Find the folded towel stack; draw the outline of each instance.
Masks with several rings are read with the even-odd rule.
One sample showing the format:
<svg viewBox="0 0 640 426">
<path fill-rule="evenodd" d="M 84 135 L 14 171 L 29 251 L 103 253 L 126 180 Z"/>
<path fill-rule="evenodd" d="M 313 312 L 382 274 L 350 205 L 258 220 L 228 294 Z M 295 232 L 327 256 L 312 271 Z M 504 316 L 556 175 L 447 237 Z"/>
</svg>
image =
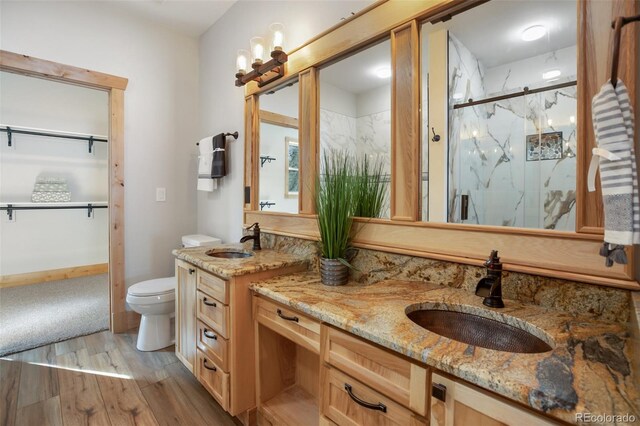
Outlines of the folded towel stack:
<svg viewBox="0 0 640 426">
<path fill-rule="evenodd" d="M 42 177 L 37 179 L 31 198 L 32 202 L 67 202 L 71 201 L 71 195 L 68 189 L 65 179 L 48 177 Z"/>
<path fill-rule="evenodd" d="M 604 245 L 599 253 L 606 258 L 606 266 L 612 266 L 614 262 L 624 264 L 628 263 L 623 247 L 640 243 L 640 211 L 634 142 L 634 121 L 628 91 L 622 81 L 618 80 L 615 89 L 609 80 L 592 100 L 593 123 L 598 148 L 594 148 L 592 162 L 589 170 L 588 185 L 590 191 L 595 190 L 595 180 L 596 170 L 599 162 L 601 187 L 603 198 L 605 221 Z"/>
</svg>

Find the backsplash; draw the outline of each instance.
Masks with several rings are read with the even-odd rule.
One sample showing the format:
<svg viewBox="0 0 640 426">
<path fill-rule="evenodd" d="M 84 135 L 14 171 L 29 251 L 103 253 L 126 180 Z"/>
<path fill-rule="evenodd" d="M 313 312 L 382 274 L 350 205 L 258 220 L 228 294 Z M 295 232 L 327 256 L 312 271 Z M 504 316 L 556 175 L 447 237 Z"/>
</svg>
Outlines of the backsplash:
<svg viewBox="0 0 640 426">
<path fill-rule="evenodd" d="M 605 321 L 620 322 L 628 322 L 630 314 L 630 292 L 626 290 L 558 279 L 513 272 L 503 272 L 503 295 L 505 299 L 512 299 L 545 307 L 564 311 L 571 314 L 586 315 Z M 352 271 L 352 280 L 364 284 L 369 284 L 386 279 L 396 279 L 436 283 L 473 292 L 479 279 L 485 276 L 485 270 L 481 267 L 358 248 L 351 263 L 359 271 Z M 261 242 L 263 248 L 268 248 L 287 253 L 310 257 L 311 268 L 318 271 L 319 242 L 271 234 L 263 232 Z"/>
</svg>

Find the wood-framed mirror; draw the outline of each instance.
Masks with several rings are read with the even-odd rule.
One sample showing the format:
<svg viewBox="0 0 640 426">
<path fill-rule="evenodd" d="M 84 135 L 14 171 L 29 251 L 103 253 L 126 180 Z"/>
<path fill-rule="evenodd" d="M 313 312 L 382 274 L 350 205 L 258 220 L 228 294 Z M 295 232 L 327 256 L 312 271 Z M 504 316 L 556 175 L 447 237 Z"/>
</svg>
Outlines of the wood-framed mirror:
<svg viewBox="0 0 640 426">
<path fill-rule="evenodd" d="M 109 105 L 108 161 L 109 165 L 109 278 L 110 330 L 115 333 L 124 332 L 137 320 L 133 317 L 134 312 L 126 311 L 126 289 L 124 277 L 124 92 L 129 81 L 124 78 L 6 51 L 0 50 L 0 70 L 8 72 L 102 90 L 108 93 Z"/>
<path fill-rule="evenodd" d="M 576 4 L 577 54 L 577 110 L 575 114 L 576 129 L 575 170 L 576 175 L 574 229 L 559 230 L 456 223 L 423 222 L 423 180 L 421 139 L 434 137 L 438 133 L 425 128 L 421 105 L 421 33 L 423 24 L 437 25 L 486 1 L 455 1 L 444 3 L 436 1 L 406 2 L 381 1 L 291 52 L 285 79 L 297 77 L 300 83 L 300 105 L 299 126 L 301 194 L 298 214 L 260 213 L 249 201 L 245 206 L 245 223 L 260 222 L 264 231 L 317 240 L 317 230 L 313 213 L 313 190 L 304 191 L 304 181 L 312 182 L 317 173 L 320 148 L 320 94 L 322 70 L 326 65 L 376 43 L 389 36 L 391 40 L 391 181 L 390 220 L 378 219 L 356 220 L 355 246 L 469 264 L 480 265 L 491 249 L 499 249 L 508 270 L 626 288 L 638 288 L 633 264 L 607 268 L 598 253 L 602 240 L 602 210 L 599 194 L 586 191 L 586 171 L 594 143 L 590 114 L 590 99 L 607 79 L 611 32 L 609 25 L 614 16 L 637 14 L 638 3 L 628 0 L 601 2 L 578 0 Z M 623 35 L 622 77 L 634 97 L 637 84 L 637 28 Z M 252 131 L 258 95 L 271 89 L 246 86 L 247 174 L 246 185 L 250 191 L 255 160 L 251 160 L 251 146 L 256 143 Z M 439 74 L 429 67 L 429 94 L 448 98 L 448 69 L 442 66 Z M 438 155 L 429 147 L 429 176 L 435 173 L 447 174 L 447 161 L 433 161 Z M 447 121 L 448 109 L 445 104 L 429 110 L 429 123 L 435 120 Z"/>
</svg>

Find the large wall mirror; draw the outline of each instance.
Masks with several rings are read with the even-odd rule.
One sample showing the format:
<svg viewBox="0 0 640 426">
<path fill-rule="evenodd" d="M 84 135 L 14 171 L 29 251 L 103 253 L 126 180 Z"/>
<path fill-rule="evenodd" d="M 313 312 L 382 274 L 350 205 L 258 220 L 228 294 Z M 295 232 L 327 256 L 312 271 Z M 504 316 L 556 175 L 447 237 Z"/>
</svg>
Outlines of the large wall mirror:
<svg viewBox="0 0 640 426">
<path fill-rule="evenodd" d="M 554 2 L 523 0 L 515 2 L 470 0 L 462 2 L 382 2 L 290 52 L 285 79 L 262 88 L 246 85 L 246 130 L 249 137 L 245 193 L 254 198 L 245 204 L 245 224 L 259 221 L 266 231 L 317 240 L 317 226 L 314 214 L 314 185 L 323 154 L 331 149 L 349 150 L 355 158 L 381 159 L 389 188 L 382 220 L 356 219 L 354 246 L 478 265 L 492 249 L 499 249 L 509 270 L 622 287 L 635 286 L 634 264 L 606 267 L 598 252 L 603 241 L 601 192 L 588 193 L 585 181 L 594 140 L 591 122 L 590 100 L 609 77 L 612 36 L 610 23 L 615 17 L 637 15 L 640 5 L 632 0 L 603 1 L 567 0 Z M 638 81 L 635 34 L 626 29 L 621 41 L 620 73 L 635 100 Z M 279 152 L 269 150 L 267 112 L 287 116 L 289 133 L 272 138 Z M 268 183 L 268 163 L 261 168 L 259 156 L 274 156 L 279 180 Z M 276 203 L 260 211 L 257 194 L 250 191 L 259 184 L 259 200 Z M 298 86 L 276 90 L 295 80 Z M 270 211 L 301 214 L 263 214 Z"/>
<path fill-rule="evenodd" d="M 298 163 L 298 82 L 287 84 L 260 96 L 259 163 L 259 208 L 263 211 L 298 213 L 298 176 L 299 172 Z"/>
<path fill-rule="evenodd" d="M 344 150 L 363 162 L 365 155 L 372 166 L 370 170 L 381 170 L 387 194 L 379 217 L 390 218 L 389 195 L 391 164 L 391 48 L 389 39 L 368 48 L 321 69 L 319 75 L 319 99 L 320 157 L 332 150 Z"/>
<path fill-rule="evenodd" d="M 433 167 L 423 159 L 423 170 L 429 170 L 428 208 L 423 208 L 423 220 L 442 222 L 575 231 L 576 208 L 577 26 L 577 5 L 575 1 L 548 2 L 521 1 L 517 2 L 488 2 L 456 16 L 443 24 L 423 26 L 422 41 L 423 93 L 430 93 L 428 84 L 438 84 L 441 64 L 446 63 L 447 92 L 436 91 L 435 96 L 423 97 L 424 121 L 446 136 L 436 143 L 429 134 L 423 131 L 423 152 L 438 152 L 427 161 L 444 161 L 446 168 Z M 446 124 L 436 118 L 430 123 L 428 112 L 444 102 L 447 106 Z"/>
</svg>

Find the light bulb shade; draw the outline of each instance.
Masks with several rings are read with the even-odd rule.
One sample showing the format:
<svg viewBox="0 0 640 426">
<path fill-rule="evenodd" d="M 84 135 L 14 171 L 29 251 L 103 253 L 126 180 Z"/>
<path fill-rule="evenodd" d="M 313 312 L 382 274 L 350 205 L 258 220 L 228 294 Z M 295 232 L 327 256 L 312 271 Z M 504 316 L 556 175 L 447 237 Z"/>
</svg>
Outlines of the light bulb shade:
<svg viewBox="0 0 640 426">
<path fill-rule="evenodd" d="M 284 48 L 284 25 L 280 23 L 272 23 L 269 27 L 270 32 L 271 36 L 271 42 L 270 47 L 271 51 L 282 51 Z"/>
<path fill-rule="evenodd" d="M 250 41 L 252 60 L 252 64 L 262 64 L 264 60 L 265 50 L 265 45 L 263 37 L 252 37 Z"/>
<path fill-rule="evenodd" d="M 250 62 L 251 54 L 246 50 L 238 50 L 236 62 L 236 69 L 239 74 L 246 74 L 250 66 Z"/>
</svg>

